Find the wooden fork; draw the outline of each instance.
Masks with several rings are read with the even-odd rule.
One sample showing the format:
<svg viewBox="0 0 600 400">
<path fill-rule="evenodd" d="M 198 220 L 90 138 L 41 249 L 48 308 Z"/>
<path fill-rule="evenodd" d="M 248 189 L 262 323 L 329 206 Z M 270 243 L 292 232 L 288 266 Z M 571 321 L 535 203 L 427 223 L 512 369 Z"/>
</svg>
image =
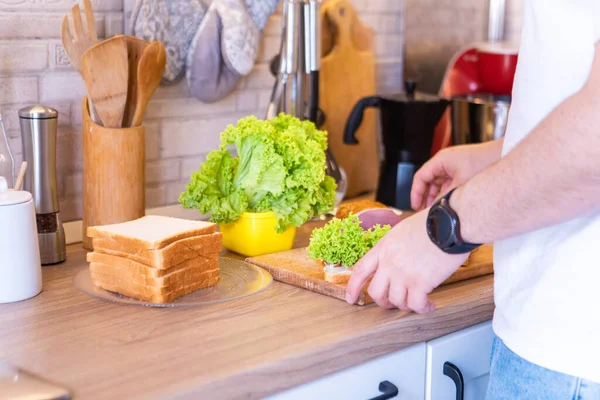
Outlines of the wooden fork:
<svg viewBox="0 0 600 400">
<path fill-rule="evenodd" d="M 86 31 L 84 31 L 79 4 L 75 4 L 71 9 L 72 23 L 73 23 L 74 35 L 72 35 L 69 25 L 68 16 L 64 16 L 61 27 L 61 36 L 64 48 L 69 59 L 72 64 L 77 71 L 81 73 L 81 56 L 87 49 L 99 42 L 97 35 L 96 24 L 90 0 L 83 0 L 84 8 L 84 13 L 86 21 Z"/>
<path fill-rule="evenodd" d="M 68 16 L 64 16 L 61 26 L 61 38 L 66 54 L 74 68 L 81 74 L 81 57 L 85 51 L 99 42 L 97 34 L 95 19 L 93 12 L 92 5 L 90 0 L 83 0 L 86 30 L 84 30 L 79 4 L 75 4 L 71 9 L 71 13 L 73 26 L 73 36 L 70 30 Z M 103 124 L 92 104 L 91 100 L 88 100 L 91 117 L 92 121 L 98 124 Z"/>
</svg>

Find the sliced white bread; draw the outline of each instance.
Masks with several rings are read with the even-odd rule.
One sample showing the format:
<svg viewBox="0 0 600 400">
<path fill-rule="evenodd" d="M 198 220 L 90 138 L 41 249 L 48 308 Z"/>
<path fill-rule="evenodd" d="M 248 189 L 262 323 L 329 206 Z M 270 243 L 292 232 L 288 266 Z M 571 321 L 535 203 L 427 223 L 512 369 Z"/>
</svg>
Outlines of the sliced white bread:
<svg viewBox="0 0 600 400">
<path fill-rule="evenodd" d="M 337 284 L 347 284 L 349 280 L 352 273 L 352 271 L 350 270 L 343 271 L 341 272 L 337 272 L 333 273 L 326 270 L 324 272 L 324 280 L 328 282 L 336 283 Z"/>
<path fill-rule="evenodd" d="M 165 269 L 160 269 L 154 268 L 130 259 L 102 253 L 89 252 L 86 257 L 88 262 L 109 265 L 123 274 L 128 276 L 137 275 L 144 275 L 156 278 L 161 277 L 182 269 L 193 268 L 201 270 L 211 270 L 215 264 L 218 266 L 219 259 L 218 255 L 208 256 L 201 256 L 187 260 L 175 266 Z"/>
<path fill-rule="evenodd" d="M 95 253 L 101 253 L 125 258 L 159 269 L 168 269 L 187 261 L 197 259 L 198 257 L 215 258 L 222 249 L 222 234 L 216 231 L 215 233 L 191 237 L 179 240 L 168 245 L 160 249 L 146 249 L 142 246 L 138 246 L 139 243 L 125 242 L 111 238 L 97 238 L 93 239 L 93 248 Z"/>
<path fill-rule="evenodd" d="M 86 231 L 87 236 L 91 238 L 102 238 L 114 240 L 120 242 L 122 245 L 149 250 L 160 249 L 176 241 L 191 237 L 211 234 L 216 232 L 216 224 L 208 222 L 182 219 L 169 217 L 148 215 L 138 219 L 122 223 L 100 226 L 96 226 L 88 227 Z"/>
<path fill-rule="evenodd" d="M 159 277 L 143 274 L 138 274 L 132 271 L 122 269 L 114 265 L 110 265 L 99 263 L 90 263 L 90 271 L 93 273 L 112 276 L 121 280 L 125 280 L 132 283 L 156 287 L 158 288 L 169 287 L 173 285 L 178 285 L 182 282 L 186 284 L 192 283 L 203 279 L 210 276 L 219 276 L 219 269 L 218 260 L 206 263 L 202 268 L 192 267 L 179 269 L 168 274 Z"/>
<path fill-rule="evenodd" d="M 115 292 L 133 298 L 154 303 L 167 303 L 199 289 L 214 286 L 219 282 L 219 277 L 218 273 L 212 275 L 210 274 L 202 279 L 189 283 L 180 282 L 171 286 L 160 288 L 139 284 L 113 276 L 100 274 L 92 272 L 92 280 L 95 285 L 109 291 Z"/>
</svg>

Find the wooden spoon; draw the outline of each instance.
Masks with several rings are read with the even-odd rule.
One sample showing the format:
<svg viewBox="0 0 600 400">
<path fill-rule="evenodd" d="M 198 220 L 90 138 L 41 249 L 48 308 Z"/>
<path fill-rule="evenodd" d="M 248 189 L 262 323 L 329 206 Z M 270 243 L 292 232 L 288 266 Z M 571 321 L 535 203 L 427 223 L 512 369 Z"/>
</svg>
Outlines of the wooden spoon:
<svg viewBox="0 0 600 400">
<path fill-rule="evenodd" d="M 125 36 L 116 36 L 101 42 L 84 52 L 81 62 L 81 70 L 88 89 L 89 95 L 104 125 L 110 128 L 121 128 L 127 98 L 128 82 L 128 67 L 127 44 Z"/>
<path fill-rule="evenodd" d="M 18 175 L 14 186 L 14 190 L 20 191 L 22 188 L 25 175 L 27 168 L 27 162 L 23 161 L 21 165 L 20 170 Z"/>
<path fill-rule="evenodd" d="M 122 127 L 131 127 L 136 107 L 137 99 L 137 78 L 139 61 L 146 47 L 150 45 L 150 42 L 131 36 L 126 36 L 128 52 L 129 69 L 128 76 L 128 92 L 124 116 Z"/>
<path fill-rule="evenodd" d="M 137 99 L 135 112 L 131 127 L 141 126 L 147 105 L 150 99 L 159 85 L 166 65 L 166 52 L 163 44 L 155 41 L 150 44 L 144 51 L 138 64 L 137 75 Z"/>
</svg>

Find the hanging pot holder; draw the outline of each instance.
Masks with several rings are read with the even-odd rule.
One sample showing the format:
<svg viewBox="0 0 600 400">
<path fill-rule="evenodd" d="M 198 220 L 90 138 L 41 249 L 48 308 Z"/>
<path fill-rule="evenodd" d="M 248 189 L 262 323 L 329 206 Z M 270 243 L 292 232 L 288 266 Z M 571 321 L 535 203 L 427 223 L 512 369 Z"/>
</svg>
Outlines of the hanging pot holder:
<svg viewBox="0 0 600 400">
<path fill-rule="evenodd" d="M 204 0 L 137 0 L 130 21 L 129 34 L 148 41 L 159 41 L 163 43 L 167 54 L 167 62 L 163 76 L 162 83 L 171 84 L 178 82 L 185 74 L 186 59 L 191 41 L 207 11 L 207 7 Z"/>
<path fill-rule="evenodd" d="M 247 7 L 248 13 L 260 31 L 262 32 L 267 23 L 268 19 L 276 10 L 280 0 L 244 0 Z"/>
<path fill-rule="evenodd" d="M 202 102 L 212 103 L 228 95 L 236 86 L 241 77 L 226 66 L 221 50 L 221 38 L 222 26 L 221 19 L 216 9 L 210 8 L 192 41 L 188 55 L 186 73 L 191 95 Z"/>
<path fill-rule="evenodd" d="M 260 38 L 260 34 L 270 16 L 275 10 L 279 0 L 214 0 L 193 39 L 186 63 L 188 82 L 192 95 L 201 101 L 211 103 L 221 99 L 233 91 L 241 78 L 251 72 L 258 55 Z"/>
</svg>

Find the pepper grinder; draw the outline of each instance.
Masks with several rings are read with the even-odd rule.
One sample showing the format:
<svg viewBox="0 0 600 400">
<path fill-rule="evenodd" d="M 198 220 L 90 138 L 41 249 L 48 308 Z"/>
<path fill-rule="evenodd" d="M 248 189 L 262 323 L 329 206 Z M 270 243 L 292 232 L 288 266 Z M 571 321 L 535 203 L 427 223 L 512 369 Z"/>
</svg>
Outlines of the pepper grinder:
<svg viewBox="0 0 600 400">
<path fill-rule="evenodd" d="M 24 159 L 28 166 L 24 181 L 24 190 L 31 193 L 35 206 L 37 230 L 41 264 L 46 265 L 63 262 L 66 258 L 66 247 L 64 229 L 60 218 L 56 174 L 56 152 L 58 113 L 55 109 L 41 105 L 35 105 L 18 110 Z"/>
</svg>

